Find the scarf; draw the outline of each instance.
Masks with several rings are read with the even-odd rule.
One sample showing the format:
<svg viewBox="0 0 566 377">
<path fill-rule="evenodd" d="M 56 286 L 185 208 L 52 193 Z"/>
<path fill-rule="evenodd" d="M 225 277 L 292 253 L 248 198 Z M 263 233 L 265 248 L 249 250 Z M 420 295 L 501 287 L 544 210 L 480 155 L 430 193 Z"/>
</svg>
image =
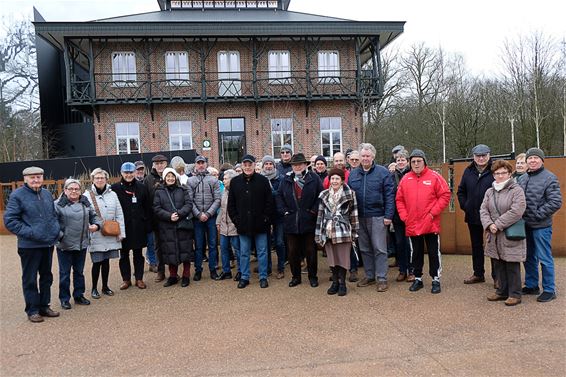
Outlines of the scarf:
<svg viewBox="0 0 566 377">
<path fill-rule="evenodd" d="M 500 183 L 493 182 L 493 186 L 494 190 L 498 192 L 501 191 L 512 178 L 510 178 Z"/>
<path fill-rule="evenodd" d="M 294 173 L 294 177 L 293 179 L 295 183 L 299 188 L 302 192 L 302 190 L 305 184 L 305 182 L 304 178 L 306 174 L 306 170 L 298 174 Z"/>
<path fill-rule="evenodd" d="M 268 171 L 269 170 L 262 169 L 262 170 L 261 174 L 266 177 L 270 181 L 275 178 L 276 178 L 278 173 L 276 169 L 275 168 Z"/>
<path fill-rule="evenodd" d="M 343 186 L 340 186 L 338 190 L 334 191 L 334 189 L 330 187 L 329 191 L 328 202 L 332 213 L 332 217 L 334 217 L 336 213 L 337 209 L 337 204 L 339 201 L 343 193 Z M 326 228 L 326 232 L 327 238 L 332 238 L 332 230 L 333 222 L 331 221 L 327 221 Z"/>
</svg>

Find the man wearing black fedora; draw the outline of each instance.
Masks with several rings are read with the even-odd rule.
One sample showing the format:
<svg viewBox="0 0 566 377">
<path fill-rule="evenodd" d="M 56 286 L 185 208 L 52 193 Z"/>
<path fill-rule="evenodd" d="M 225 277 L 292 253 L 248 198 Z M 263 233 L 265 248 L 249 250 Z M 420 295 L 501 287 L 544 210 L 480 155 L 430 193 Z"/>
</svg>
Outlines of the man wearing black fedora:
<svg viewBox="0 0 566 377">
<path fill-rule="evenodd" d="M 314 239 L 319 201 L 319 195 L 323 188 L 322 183 L 318 175 L 307 169 L 309 163 L 302 153 L 297 153 L 289 160 L 293 170 L 286 174 L 278 189 L 277 201 L 277 212 L 283 215 L 284 228 L 288 249 L 288 258 L 292 276 L 289 286 L 294 287 L 301 283 L 301 260 L 304 252 L 307 262 L 309 282 L 312 287 L 318 287 L 317 268 L 317 257 Z"/>
</svg>

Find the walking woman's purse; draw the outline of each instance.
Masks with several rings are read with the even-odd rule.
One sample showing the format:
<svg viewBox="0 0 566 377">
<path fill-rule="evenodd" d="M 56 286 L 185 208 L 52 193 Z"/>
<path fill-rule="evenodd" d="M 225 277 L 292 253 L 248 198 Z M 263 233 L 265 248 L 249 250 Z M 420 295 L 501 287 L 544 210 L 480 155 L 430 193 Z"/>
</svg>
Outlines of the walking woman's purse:
<svg viewBox="0 0 566 377">
<path fill-rule="evenodd" d="M 102 235 L 107 236 L 118 236 L 121 234 L 119 221 L 113 220 L 105 220 L 102 216 L 96 199 L 92 191 L 89 190 L 90 195 L 97 214 L 103 222 L 101 229 Z"/>
<path fill-rule="evenodd" d="M 510 240 L 522 240 L 526 238 L 525 222 L 522 218 L 504 230 L 505 237 Z M 493 199 L 495 208 L 500 217 L 501 214 L 498 208 L 497 203 L 495 197 L 495 193 L 494 191 Z"/>
</svg>

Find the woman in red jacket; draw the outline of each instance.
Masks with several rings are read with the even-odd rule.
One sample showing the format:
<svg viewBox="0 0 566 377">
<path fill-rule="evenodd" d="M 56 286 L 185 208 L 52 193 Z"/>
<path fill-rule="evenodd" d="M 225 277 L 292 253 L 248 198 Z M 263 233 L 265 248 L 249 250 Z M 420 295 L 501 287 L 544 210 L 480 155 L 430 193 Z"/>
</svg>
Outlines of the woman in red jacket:
<svg viewBox="0 0 566 377">
<path fill-rule="evenodd" d="M 442 176 L 427 167 L 425 154 L 422 150 L 414 149 L 409 157 L 411 171 L 404 176 L 399 185 L 396 197 L 396 203 L 399 216 L 406 226 L 406 235 L 410 237 L 412 247 L 411 262 L 414 267 L 415 280 L 409 289 L 411 291 L 417 291 L 423 288 L 422 271 L 424 260 L 424 244 L 426 243 L 429 259 L 429 274 L 433 279 L 431 293 L 440 293 L 441 256 L 439 246 L 440 220 L 440 214 L 449 203 L 451 194 L 447 184 Z"/>
</svg>

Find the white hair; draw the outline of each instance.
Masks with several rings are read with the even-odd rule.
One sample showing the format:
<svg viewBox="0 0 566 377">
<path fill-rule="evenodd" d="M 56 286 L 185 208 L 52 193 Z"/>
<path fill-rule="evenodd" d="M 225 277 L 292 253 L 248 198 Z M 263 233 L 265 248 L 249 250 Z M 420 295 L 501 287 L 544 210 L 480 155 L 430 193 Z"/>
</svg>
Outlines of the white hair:
<svg viewBox="0 0 566 377">
<path fill-rule="evenodd" d="M 368 143 L 362 143 L 359 145 L 359 149 L 360 155 L 362 151 L 365 150 L 369 151 L 372 155 L 374 158 L 376 155 L 376 150 L 374 146 L 372 144 Z"/>
</svg>

